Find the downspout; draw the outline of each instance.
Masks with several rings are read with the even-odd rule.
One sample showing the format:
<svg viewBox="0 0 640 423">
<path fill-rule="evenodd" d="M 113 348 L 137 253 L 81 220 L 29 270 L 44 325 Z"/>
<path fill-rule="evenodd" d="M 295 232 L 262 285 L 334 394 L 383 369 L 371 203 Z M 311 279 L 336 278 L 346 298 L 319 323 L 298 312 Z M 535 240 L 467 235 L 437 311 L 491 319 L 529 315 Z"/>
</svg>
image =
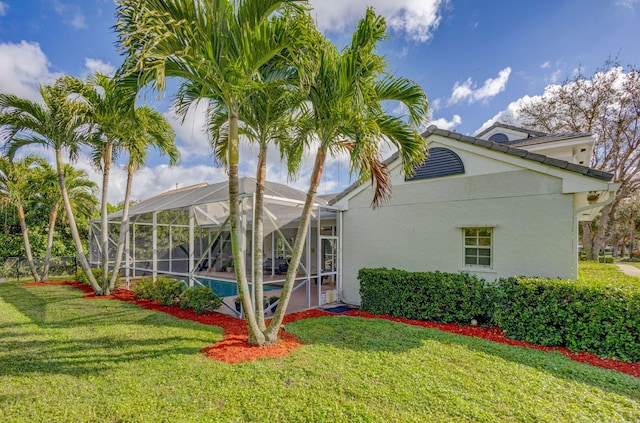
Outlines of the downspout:
<svg viewBox="0 0 640 423">
<path fill-rule="evenodd" d="M 587 210 L 595 208 L 602 208 L 612 203 L 616 197 L 616 192 L 620 185 L 619 182 L 615 184 L 608 184 L 610 188 L 608 191 L 609 195 L 607 199 L 601 202 L 586 205 L 574 210 L 573 221 L 574 240 L 578 240 L 579 233 L 578 226 L 578 218 L 579 214 Z M 578 278 L 578 242 L 573 242 L 573 260 L 574 265 L 572 271 L 573 280 Z M 614 189 L 610 189 L 613 185 Z"/>
</svg>

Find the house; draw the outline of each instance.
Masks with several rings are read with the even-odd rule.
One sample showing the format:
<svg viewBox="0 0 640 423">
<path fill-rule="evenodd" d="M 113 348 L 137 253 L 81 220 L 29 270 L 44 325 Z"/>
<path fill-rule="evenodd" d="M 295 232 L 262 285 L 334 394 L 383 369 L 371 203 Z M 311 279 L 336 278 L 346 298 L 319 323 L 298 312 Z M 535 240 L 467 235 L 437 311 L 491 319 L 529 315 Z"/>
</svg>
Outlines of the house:
<svg viewBox="0 0 640 423">
<path fill-rule="evenodd" d="M 423 134 L 429 144 L 430 155 L 411 177 L 402 176 L 400 160 L 395 154 L 387 162 L 392 174 L 392 199 L 383 207 L 373 210 L 370 206 L 373 193 L 369 184 L 356 184 L 337 196 L 333 203 L 342 209 L 342 236 L 341 297 L 346 303 L 359 304 L 360 300 L 357 274 L 360 268 L 384 267 L 415 271 L 469 272 L 487 280 L 519 275 L 559 278 L 577 278 L 578 221 L 592 220 L 600 209 L 613 200 L 618 184 L 611 183 L 613 175 L 587 167 L 595 143 L 589 134 L 547 134 L 497 123 L 474 137 L 431 127 Z"/>
<path fill-rule="evenodd" d="M 470 272 L 488 280 L 517 275 L 568 278 L 577 278 L 578 221 L 593 219 L 600 209 L 613 200 L 618 184 L 611 183 L 612 175 L 587 167 L 595 143 L 589 134 L 548 134 L 497 123 L 474 137 L 430 127 L 423 135 L 429 144 L 429 158 L 409 177 L 402 176 L 400 159 L 395 154 L 386 162 L 392 174 L 392 200 L 374 211 L 370 206 L 373 194 L 369 184 L 356 184 L 337 195 L 317 197 L 294 290 L 300 300 L 298 309 L 314 307 L 338 299 L 350 304 L 360 304 L 358 270 L 367 267 L 385 267 L 416 271 Z M 127 278 L 164 274 L 209 287 L 224 296 L 230 309 L 235 287 L 235 275 L 227 270 L 235 265 L 231 260 L 227 181 L 173 190 L 141 201 L 131 207 L 123 273 Z M 264 249 L 259 260 L 263 261 L 265 283 L 274 291 L 282 286 L 306 193 L 285 185 L 269 182 L 266 186 L 263 223 Z M 246 268 L 251 276 L 255 253 L 251 241 L 255 228 L 255 178 L 241 178 L 239 184 Z M 96 219 L 90 226 L 90 259 L 93 265 L 100 266 L 100 223 Z M 108 255 L 112 266 L 121 212 L 109 215 L 111 243 Z"/>
</svg>

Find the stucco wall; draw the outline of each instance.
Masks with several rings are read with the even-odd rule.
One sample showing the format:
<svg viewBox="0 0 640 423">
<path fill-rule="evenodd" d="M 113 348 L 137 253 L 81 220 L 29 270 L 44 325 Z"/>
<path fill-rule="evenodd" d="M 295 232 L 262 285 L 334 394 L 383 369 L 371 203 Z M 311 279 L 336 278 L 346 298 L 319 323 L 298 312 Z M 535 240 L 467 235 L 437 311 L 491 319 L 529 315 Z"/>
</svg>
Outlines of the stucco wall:
<svg viewBox="0 0 640 423">
<path fill-rule="evenodd" d="M 358 304 L 360 300 L 357 273 L 363 267 L 392 267 L 412 271 L 441 271 L 452 272 L 469 271 L 489 280 L 516 275 L 569 278 L 571 274 L 573 221 L 573 195 L 562 193 L 562 181 L 558 178 L 513 166 L 487 166 L 486 158 L 474 157 L 463 157 L 467 173 L 463 175 L 406 182 L 400 177 L 394 177 L 393 198 L 389 204 L 376 210 L 370 209 L 371 189 L 366 189 L 350 199 L 344 216 L 343 237 L 343 297 L 346 302 Z M 462 227 L 475 227 L 494 226 L 493 243 L 493 268 L 485 270 L 466 269 L 463 264 L 463 242 Z"/>
</svg>

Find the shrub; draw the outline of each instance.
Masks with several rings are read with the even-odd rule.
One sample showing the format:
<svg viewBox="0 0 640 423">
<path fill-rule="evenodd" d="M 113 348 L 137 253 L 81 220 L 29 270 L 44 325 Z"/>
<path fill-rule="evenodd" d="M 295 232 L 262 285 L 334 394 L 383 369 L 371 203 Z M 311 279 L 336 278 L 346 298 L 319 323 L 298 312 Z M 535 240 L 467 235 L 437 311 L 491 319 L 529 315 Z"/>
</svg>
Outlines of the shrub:
<svg viewBox="0 0 640 423">
<path fill-rule="evenodd" d="M 612 263 L 614 262 L 614 258 L 611 256 L 599 256 L 599 262 L 602 263 Z"/>
<path fill-rule="evenodd" d="M 180 309 L 192 309 L 196 314 L 200 314 L 218 309 L 222 304 L 222 299 L 219 297 L 208 288 L 203 286 L 198 287 L 191 287 L 186 289 L 180 298 Z"/>
<path fill-rule="evenodd" d="M 509 337 L 542 345 L 553 346 L 564 346 L 573 351 L 586 351 L 602 356 L 637 362 L 640 358 L 640 290 L 633 286 L 611 286 L 601 282 L 573 281 L 521 277 L 498 280 L 498 306 L 496 310 L 496 322 Z"/>
<path fill-rule="evenodd" d="M 493 316 L 495 289 L 484 280 L 474 275 L 437 272 L 410 272 L 394 269 L 361 269 L 357 277 L 360 281 L 361 309 L 369 312 L 435 322 L 469 324 L 473 320 L 485 325 L 493 323 Z"/>
<path fill-rule="evenodd" d="M 86 285 L 90 285 L 89 279 L 81 267 L 76 273 L 76 278 L 78 282 Z M 101 284 L 102 276 L 102 268 L 92 268 L 91 270 L 93 274 L 95 279 L 97 280 L 98 284 Z M 108 278 L 111 278 L 113 272 L 109 272 Z"/>
<path fill-rule="evenodd" d="M 144 299 L 152 301 L 159 301 L 160 304 L 165 305 L 169 305 L 178 304 L 180 295 L 185 291 L 185 286 L 182 282 L 172 278 L 162 277 L 157 277 L 155 282 L 152 277 L 148 277 L 138 280 L 132 288 L 136 299 Z"/>
</svg>

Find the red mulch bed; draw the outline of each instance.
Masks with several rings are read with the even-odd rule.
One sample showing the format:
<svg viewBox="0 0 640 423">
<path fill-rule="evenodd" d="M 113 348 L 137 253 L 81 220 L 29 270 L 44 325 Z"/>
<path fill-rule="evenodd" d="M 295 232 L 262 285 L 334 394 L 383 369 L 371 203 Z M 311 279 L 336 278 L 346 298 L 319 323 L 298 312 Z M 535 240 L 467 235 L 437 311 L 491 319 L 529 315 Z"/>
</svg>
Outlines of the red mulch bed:
<svg viewBox="0 0 640 423">
<path fill-rule="evenodd" d="M 165 306 L 145 300 L 136 300 L 131 291 L 120 289 L 112 296 L 95 296 L 91 287 L 74 281 L 53 281 L 51 282 L 28 283 L 24 285 L 71 285 L 89 294 L 83 298 L 92 299 L 116 299 L 135 304 L 144 308 L 164 312 L 178 318 L 191 320 L 205 324 L 222 327 L 224 331 L 224 339 L 214 345 L 204 348 L 203 352 L 210 358 L 227 363 L 236 363 L 252 361 L 261 358 L 282 358 L 301 345 L 300 341 L 291 334 L 283 331 L 276 345 L 260 347 L 249 345 L 247 341 L 248 333 L 244 320 L 214 312 L 198 315 L 189 310 L 183 310 L 173 306 Z M 507 338 L 499 327 L 462 326 L 455 324 L 442 324 L 374 314 L 355 310 L 344 313 L 344 315 L 367 318 L 378 318 L 411 325 L 442 330 L 447 332 L 484 339 L 509 345 L 545 351 L 557 351 L 575 361 L 621 372 L 640 378 L 640 363 L 633 363 L 599 357 L 593 354 L 584 352 L 572 352 L 563 347 L 547 347 Z M 314 309 L 285 315 L 284 324 L 303 319 L 325 316 L 336 316 L 336 314 Z"/>
</svg>

